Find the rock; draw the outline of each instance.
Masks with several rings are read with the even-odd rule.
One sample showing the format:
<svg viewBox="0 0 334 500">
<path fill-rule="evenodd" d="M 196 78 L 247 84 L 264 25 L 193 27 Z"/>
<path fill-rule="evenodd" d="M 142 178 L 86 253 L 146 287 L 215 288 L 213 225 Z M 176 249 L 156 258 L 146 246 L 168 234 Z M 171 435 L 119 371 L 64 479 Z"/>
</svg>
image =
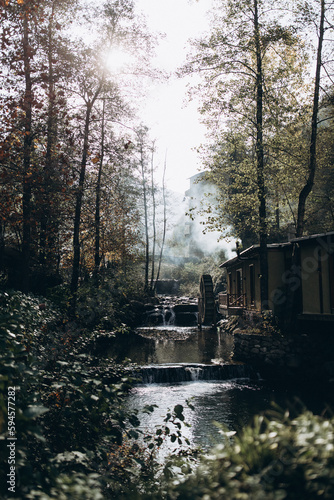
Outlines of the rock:
<svg viewBox="0 0 334 500">
<path fill-rule="evenodd" d="M 142 302 L 135 300 L 131 300 L 129 303 L 133 312 L 138 313 L 143 313 L 144 311 L 144 305 Z"/>
<path fill-rule="evenodd" d="M 198 311 L 198 307 L 197 304 L 185 303 L 180 303 L 182 304 L 177 304 L 174 306 L 174 310 L 175 314 L 189 312 L 196 312 Z"/>
<path fill-rule="evenodd" d="M 285 355 L 286 354 L 284 350 L 279 349 L 275 349 L 271 351 L 271 354 L 274 354 L 278 357 L 282 357 L 282 359 Z"/>
<path fill-rule="evenodd" d="M 327 361 L 323 366 L 324 371 L 328 376 L 333 377 L 334 377 L 334 361 Z"/>
<path fill-rule="evenodd" d="M 172 312 L 170 310 L 166 310 L 163 314 L 164 319 L 164 323 L 166 323 L 167 324 L 172 317 Z"/>
<path fill-rule="evenodd" d="M 146 323 L 150 326 L 157 326 L 163 324 L 163 314 L 159 312 L 153 312 L 153 313 L 148 315 Z"/>
</svg>

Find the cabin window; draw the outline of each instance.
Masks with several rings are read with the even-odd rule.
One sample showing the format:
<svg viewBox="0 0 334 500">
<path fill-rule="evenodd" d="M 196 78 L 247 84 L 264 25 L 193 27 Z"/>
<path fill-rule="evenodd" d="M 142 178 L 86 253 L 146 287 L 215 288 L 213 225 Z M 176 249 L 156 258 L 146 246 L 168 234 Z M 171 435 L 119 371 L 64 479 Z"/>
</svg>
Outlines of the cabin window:
<svg viewBox="0 0 334 500">
<path fill-rule="evenodd" d="M 249 266 L 250 287 L 250 303 L 253 307 L 255 304 L 255 271 L 254 266 L 253 264 Z"/>
</svg>

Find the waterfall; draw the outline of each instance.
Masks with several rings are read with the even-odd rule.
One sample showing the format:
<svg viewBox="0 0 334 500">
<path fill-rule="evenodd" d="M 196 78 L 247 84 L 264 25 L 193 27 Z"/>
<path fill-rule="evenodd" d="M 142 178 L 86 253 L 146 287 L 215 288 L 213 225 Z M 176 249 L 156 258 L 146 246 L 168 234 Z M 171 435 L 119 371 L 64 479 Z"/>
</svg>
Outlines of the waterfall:
<svg viewBox="0 0 334 500">
<path fill-rule="evenodd" d="M 173 307 L 172 307 L 166 306 L 168 307 L 164 307 L 162 312 L 163 320 L 163 326 L 171 326 L 175 324 L 175 313 Z"/>
<path fill-rule="evenodd" d="M 175 384 L 181 382 L 227 380 L 241 378 L 257 378 L 251 367 L 247 365 L 231 364 L 211 365 L 186 363 L 178 363 L 174 364 L 150 365 L 141 367 L 135 376 L 139 382 L 144 384 L 163 383 Z"/>
<path fill-rule="evenodd" d="M 146 304 L 144 323 L 145 326 L 170 326 L 174 325 L 179 326 L 197 326 L 198 307 L 197 300 L 193 299 L 180 298 L 178 301 L 169 297 L 161 297 L 158 304 Z"/>
<path fill-rule="evenodd" d="M 187 371 L 190 373 L 191 379 L 192 381 L 196 381 L 201 380 L 201 375 L 203 374 L 203 370 L 202 367 L 198 366 L 189 366 L 185 367 L 185 371 Z"/>
</svg>

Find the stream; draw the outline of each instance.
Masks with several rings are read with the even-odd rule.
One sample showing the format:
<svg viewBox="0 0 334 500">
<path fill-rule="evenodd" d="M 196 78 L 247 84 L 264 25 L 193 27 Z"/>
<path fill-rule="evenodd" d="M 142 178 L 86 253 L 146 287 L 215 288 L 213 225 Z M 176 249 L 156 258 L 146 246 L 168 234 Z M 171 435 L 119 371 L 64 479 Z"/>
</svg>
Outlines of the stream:
<svg viewBox="0 0 334 500">
<path fill-rule="evenodd" d="M 179 404 L 184 407 L 185 422 L 190 426 L 182 426 L 182 433 L 190 442 L 190 446 L 206 449 L 223 439 L 217 423 L 221 424 L 228 430 L 233 431 L 250 423 L 254 415 L 271 410 L 273 402 L 285 409 L 289 408 L 296 413 L 301 407 L 301 402 L 314 412 L 319 413 L 326 407 L 326 397 L 320 393 L 316 394 L 310 393 L 307 387 L 283 387 L 273 381 L 267 382 L 250 366 L 234 363 L 231 357 L 233 348 L 233 335 L 214 332 L 207 328 L 200 332 L 195 328 L 173 327 L 138 328 L 137 334 L 126 338 L 124 342 L 117 342 L 117 346 L 108 353 L 119 360 L 129 358 L 141 366 L 141 382 L 134 387 L 129 396 L 128 401 L 129 408 L 137 408 L 140 412 L 141 430 L 145 433 L 154 433 L 156 428 L 161 427 L 167 412 Z M 159 454 L 164 457 L 172 452 L 176 453 L 187 445 L 174 445 L 168 441 L 162 445 Z M 158 405 L 152 414 L 141 413 L 145 405 Z M 193 406 L 194 411 L 187 406 L 188 399 Z"/>
</svg>

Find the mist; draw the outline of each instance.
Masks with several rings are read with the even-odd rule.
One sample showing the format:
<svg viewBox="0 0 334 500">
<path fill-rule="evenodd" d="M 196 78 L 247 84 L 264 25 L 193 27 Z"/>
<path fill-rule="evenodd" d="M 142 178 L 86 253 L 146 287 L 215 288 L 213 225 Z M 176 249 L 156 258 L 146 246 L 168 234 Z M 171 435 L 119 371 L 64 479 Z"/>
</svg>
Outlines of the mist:
<svg viewBox="0 0 334 500">
<path fill-rule="evenodd" d="M 205 181 L 198 181 L 203 176 L 203 172 L 190 178 L 190 187 L 183 196 L 178 193 L 172 192 L 168 193 L 169 206 L 168 211 L 167 234 L 164 255 L 166 259 L 182 260 L 200 260 L 205 257 L 215 254 L 224 252 L 227 259 L 233 256 L 232 250 L 235 246 L 235 241 L 224 239 L 221 232 L 208 230 L 205 224 L 206 219 L 204 215 L 197 214 L 199 209 L 204 209 L 215 200 L 217 194 L 215 186 Z"/>
</svg>

